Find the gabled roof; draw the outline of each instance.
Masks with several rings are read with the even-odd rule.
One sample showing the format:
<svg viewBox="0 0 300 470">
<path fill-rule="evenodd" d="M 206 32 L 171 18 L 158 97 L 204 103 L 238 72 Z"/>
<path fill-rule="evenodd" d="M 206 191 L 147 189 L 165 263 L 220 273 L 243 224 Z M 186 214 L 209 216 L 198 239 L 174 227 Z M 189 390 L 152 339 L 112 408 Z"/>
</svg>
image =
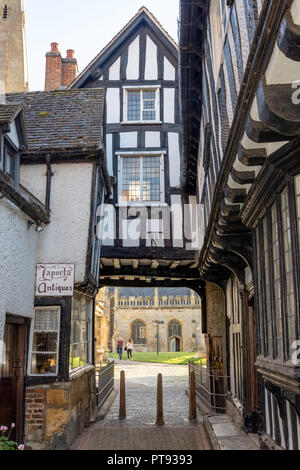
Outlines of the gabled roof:
<svg viewBox="0 0 300 470">
<path fill-rule="evenodd" d="M 21 106 L 17 105 L 7 104 L 0 104 L 0 125 L 3 124 L 9 124 L 13 122 L 22 110 Z"/>
<path fill-rule="evenodd" d="M 137 13 L 101 51 L 76 78 L 69 86 L 68 88 L 71 89 L 77 86 L 79 86 L 93 68 L 96 67 L 98 62 L 105 56 L 114 52 L 115 48 L 117 48 L 120 42 L 125 41 L 130 34 L 131 30 L 138 26 L 142 21 L 146 21 L 149 25 L 159 30 L 167 41 L 169 45 L 173 50 L 173 52 L 177 54 L 178 50 L 178 45 L 155 17 L 147 8 L 142 6 Z"/>
<path fill-rule="evenodd" d="M 23 108 L 26 129 L 27 139 L 26 153 L 31 154 L 43 153 L 47 151 L 52 152 L 64 152 L 73 150 L 86 152 L 90 150 L 98 150 L 103 143 L 102 138 L 102 132 L 104 108 L 104 93 L 103 89 L 84 89 L 68 91 L 67 90 L 43 92 L 20 93 L 6 94 L 7 103 L 12 103 L 15 110 Z"/>
</svg>

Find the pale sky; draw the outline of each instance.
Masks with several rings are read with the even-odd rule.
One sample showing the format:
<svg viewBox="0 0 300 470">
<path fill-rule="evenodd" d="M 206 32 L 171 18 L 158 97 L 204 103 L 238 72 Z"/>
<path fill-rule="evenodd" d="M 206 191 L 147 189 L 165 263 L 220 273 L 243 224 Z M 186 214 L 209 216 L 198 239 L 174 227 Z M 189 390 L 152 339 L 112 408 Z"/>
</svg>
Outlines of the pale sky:
<svg viewBox="0 0 300 470">
<path fill-rule="evenodd" d="M 179 0 L 24 0 L 26 20 L 27 51 L 28 57 L 30 91 L 44 90 L 45 58 L 45 53 L 50 50 L 50 42 L 58 42 L 60 50 L 64 58 L 67 49 L 74 49 L 80 72 L 86 66 L 127 22 L 136 14 L 140 7 L 144 6 L 149 9 L 173 38 L 178 42 L 177 31 L 177 21 L 179 14 Z"/>
</svg>

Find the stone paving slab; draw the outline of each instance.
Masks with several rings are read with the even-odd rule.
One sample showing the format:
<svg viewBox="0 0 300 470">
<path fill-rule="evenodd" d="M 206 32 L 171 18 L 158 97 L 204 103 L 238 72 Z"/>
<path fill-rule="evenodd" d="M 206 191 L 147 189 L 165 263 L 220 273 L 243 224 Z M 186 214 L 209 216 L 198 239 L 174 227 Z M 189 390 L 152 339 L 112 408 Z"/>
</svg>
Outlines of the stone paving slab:
<svg viewBox="0 0 300 470">
<path fill-rule="evenodd" d="M 198 422 L 192 425 L 188 418 L 189 412 L 189 402 L 185 392 L 188 385 L 188 367 L 184 366 L 161 364 L 154 363 L 150 364 L 122 361 L 116 361 L 115 370 L 115 388 L 119 390 L 119 379 L 121 370 L 125 372 L 126 390 L 126 410 L 127 416 L 126 420 L 119 421 L 119 393 L 102 421 L 98 421 L 89 427 L 87 431 L 80 436 L 72 448 L 76 450 L 211 450 L 200 415 Z M 166 426 L 155 426 L 156 408 L 157 378 L 158 373 L 162 373 L 163 377 L 164 418 Z"/>
<path fill-rule="evenodd" d="M 260 449 L 252 436 L 252 438 L 247 434 L 236 427 L 232 422 L 228 415 L 213 415 L 211 416 L 207 416 L 204 420 L 206 430 L 209 436 L 209 438 L 213 446 L 217 450 L 248 450 L 257 451 Z"/>
<path fill-rule="evenodd" d="M 190 427 L 160 426 L 134 427 L 125 426 L 117 427 L 90 427 L 78 445 L 76 450 L 168 450 L 211 450 L 203 425 L 188 426 Z"/>
</svg>

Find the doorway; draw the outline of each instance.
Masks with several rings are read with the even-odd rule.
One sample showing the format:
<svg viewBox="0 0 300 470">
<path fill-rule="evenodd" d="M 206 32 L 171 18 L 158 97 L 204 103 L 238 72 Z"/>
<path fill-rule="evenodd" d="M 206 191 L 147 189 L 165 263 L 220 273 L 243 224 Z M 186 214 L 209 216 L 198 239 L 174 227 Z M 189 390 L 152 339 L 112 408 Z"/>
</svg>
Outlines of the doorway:
<svg viewBox="0 0 300 470">
<path fill-rule="evenodd" d="M 5 325 L 4 338 L 3 363 L 0 367 L 0 425 L 5 425 L 10 429 L 12 423 L 15 423 L 16 426 L 10 437 L 21 443 L 23 436 L 23 409 L 24 387 L 24 373 L 25 351 L 25 324 L 20 324 L 7 320 Z"/>
<path fill-rule="evenodd" d="M 181 341 L 179 337 L 174 337 L 169 339 L 169 352 L 181 352 Z"/>
</svg>

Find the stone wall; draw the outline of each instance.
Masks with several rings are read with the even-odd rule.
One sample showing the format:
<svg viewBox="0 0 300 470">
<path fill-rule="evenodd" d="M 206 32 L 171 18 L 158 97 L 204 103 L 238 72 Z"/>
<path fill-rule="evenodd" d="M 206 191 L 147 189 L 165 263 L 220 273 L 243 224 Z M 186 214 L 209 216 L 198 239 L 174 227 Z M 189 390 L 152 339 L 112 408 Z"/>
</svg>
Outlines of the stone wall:
<svg viewBox="0 0 300 470">
<path fill-rule="evenodd" d="M 94 367 L 92 366 L 79 372 L 75 373 L 67 383 L 57 383 L 39 386 L 27 386 L 25 396 L 25 443 L 27 447 L 34 450 L 59 449 L 69 449 L 72 444 L 80 433 L 88 426 L 90 422 L 95 420 L 96 412 L 96 398 L 95 375 Z"/>
<path fill-rule="evenodd" d="M 189 307 L 183 308 L 161 308 L 157 307 L 153 308 L 130 309 L 126 309 L 115 307 L 115 334 L 113 339 L 114 351 L 116 351 L 117 340 L 121 337 L 126 342 L 131 336 L 131 326 L 134 321 L 141 320 L 146 324 L 146 345 L 135 345 L 133 350 L 141 352 L 155 352 L 157 348 L 157 341 L 156 337 L 157 331 L 157 327 L 153 320 L 164 321 L 164 324 L 159 325 L 159 350 L 162 352 L 168 352 L 168 325 L 171 320 L 176 320 L 181 324 L 182 332 L 181 351 L 190 352 L 195 348 L 205 350 L 204 336 L 202 335 L 201 322 L 201 308 L 193 308 Z M 192 336 L 196 334 L 197 338 Z"/>
</svg>

